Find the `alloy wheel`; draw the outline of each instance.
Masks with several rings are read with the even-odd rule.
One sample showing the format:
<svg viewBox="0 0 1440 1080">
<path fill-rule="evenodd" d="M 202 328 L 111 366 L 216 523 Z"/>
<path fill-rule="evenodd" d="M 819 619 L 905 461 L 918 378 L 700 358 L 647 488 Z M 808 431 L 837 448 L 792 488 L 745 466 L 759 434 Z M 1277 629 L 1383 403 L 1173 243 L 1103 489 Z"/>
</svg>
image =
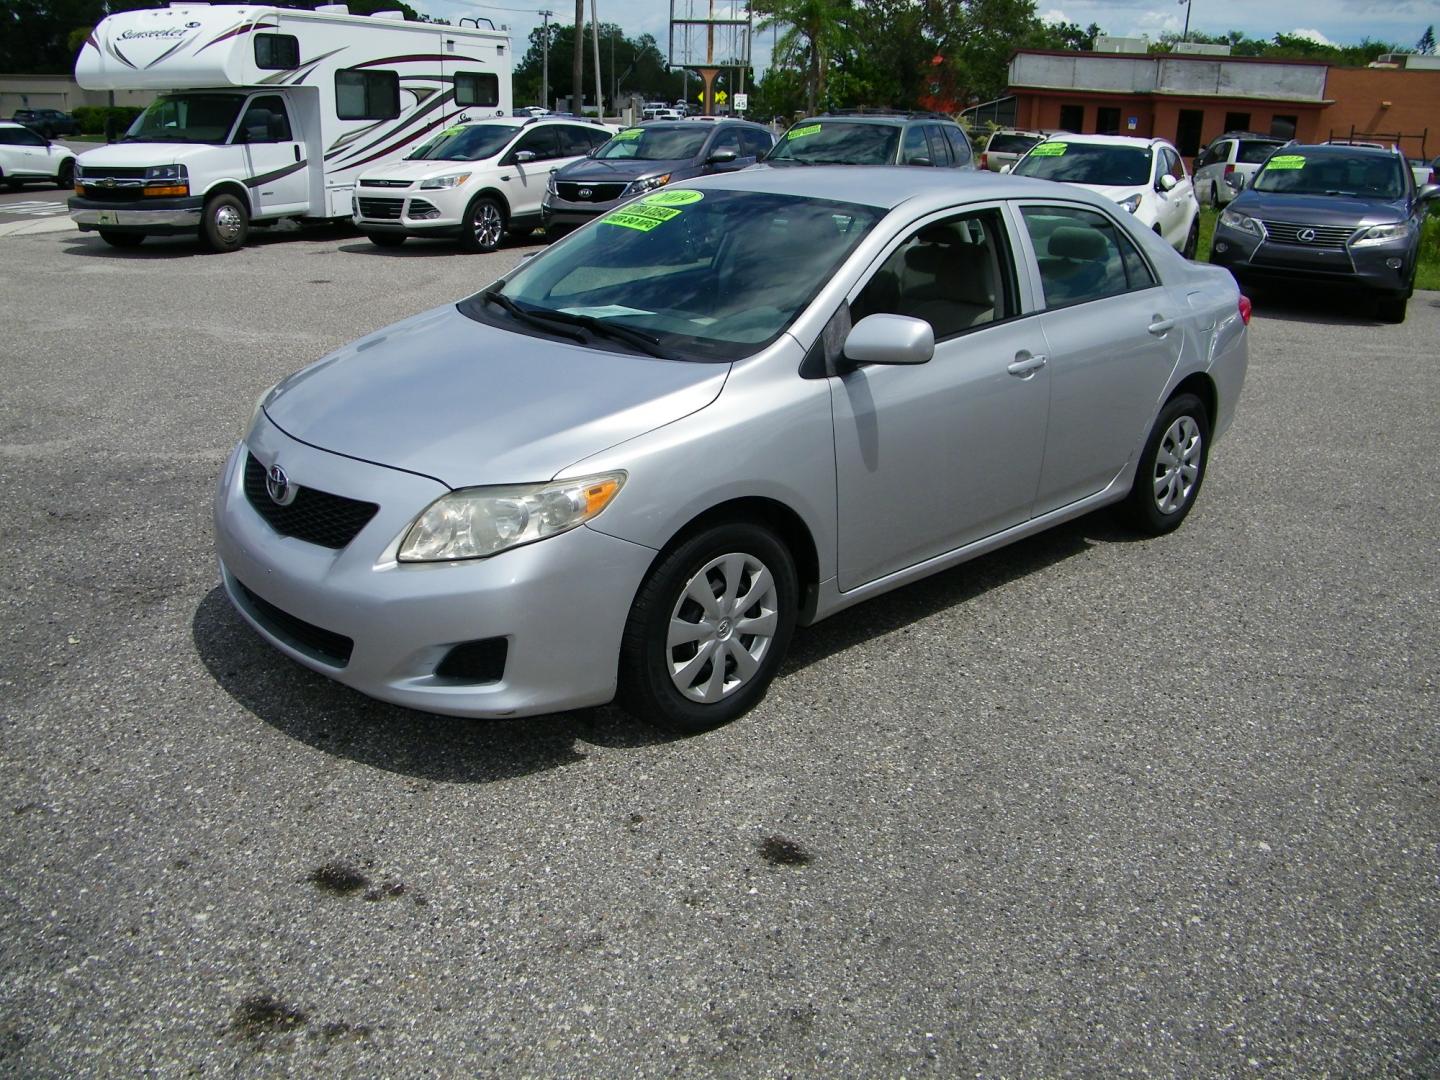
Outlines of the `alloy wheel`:
<svg viewBox="0 0 1440 1080">
<path fill-rule="evenodd" d="M 478 206 L 473 221 L 474 234 L 477 245 L 483 249 L 489 250 L 499 246 L 503 233 L 503 221 L 499 210 L 494 204 L 487 201 Z"/>
</svg>

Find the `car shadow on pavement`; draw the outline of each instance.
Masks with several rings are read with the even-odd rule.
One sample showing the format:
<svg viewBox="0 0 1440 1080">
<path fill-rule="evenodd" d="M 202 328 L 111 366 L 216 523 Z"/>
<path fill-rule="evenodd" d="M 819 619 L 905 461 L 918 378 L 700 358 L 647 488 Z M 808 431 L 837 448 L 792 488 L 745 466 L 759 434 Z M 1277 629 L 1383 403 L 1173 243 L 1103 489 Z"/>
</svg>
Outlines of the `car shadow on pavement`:
<svg viewBox="0 0 1440 1080">
<path fill-rule="evenodd" d="M 585 744 L 625 749 L 668 742 L 673 737 L 650 729 L 613 706 L 513 720 L 477 720 L 429 714 L 376 701 L 300 665 L 270 646 L 245 623 L 217 584 L 200 602 L 192 619 L 192 638 L 199 658 L 225 692 L 256 717 L 287 736 L 323 752 L 391 772 L 439 782 L 484 783 L 519 777 L 583 761 Z"/>
<path fill-rule="evenodd" d="M 395 258 L 406 258 L 417 257 L 432 258 L 448 255 L 469 257 L 471 253 L 462 249 L 453 237 L 438 237 L 433 239 L 410 237 L 401 246 L 383 247 L 363 238 L 356 242 L 343 245 L 339 249 L 343 253 Z M 538 251 L 545 246 L 544 239 L 537 237 L 515 237 L 507 236 L 495 251 L 504 252 L 518 249 L 533 248 Z"/>
<path fill-rule="evenodd" d="M 1303 288 L 1280 285 L 1246 286 L 1244 291 L 1252 300 L 1256 314 L 1268 320 L 1356 327 L 1377 327 L 1389 325 L 1378 317 L 1374 298 L 1362 293 L 1321 286 L 1317 287 L 1312 284 Z"/>
</svg>

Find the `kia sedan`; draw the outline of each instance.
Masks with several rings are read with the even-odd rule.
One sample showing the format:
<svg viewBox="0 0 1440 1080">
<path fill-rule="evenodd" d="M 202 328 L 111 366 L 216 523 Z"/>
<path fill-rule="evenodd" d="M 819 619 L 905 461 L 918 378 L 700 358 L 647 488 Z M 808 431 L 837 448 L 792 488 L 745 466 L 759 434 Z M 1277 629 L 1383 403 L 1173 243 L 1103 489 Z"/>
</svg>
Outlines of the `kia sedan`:
<svg viewBox="0 0 1440 1080">
<path fill-rule="evenodd" d="M 215 527 L 223 585 L 238 611 L 273 646 L 299 662 L 374 697 L 435 713 L 506 718 L 620 701 L 657 726 L 691 733 L 733 720 L 763 697 L 795 631 L 867 599 L 1113 503 L 1142 534 L 1166 534 L 1187 518 L 1201 490 L 1212 444 L 1232 422 L 1246 371 L 1248 304 L 1223 269 L 1189 263 L 1114 203 L 1071 186 L 989 174 L 842 167 L 739 172 L 665 187 L 614 210 L 469 297 L 414 316 L 338 350 L 264 392 L 217 485 Z"/>
</svg>

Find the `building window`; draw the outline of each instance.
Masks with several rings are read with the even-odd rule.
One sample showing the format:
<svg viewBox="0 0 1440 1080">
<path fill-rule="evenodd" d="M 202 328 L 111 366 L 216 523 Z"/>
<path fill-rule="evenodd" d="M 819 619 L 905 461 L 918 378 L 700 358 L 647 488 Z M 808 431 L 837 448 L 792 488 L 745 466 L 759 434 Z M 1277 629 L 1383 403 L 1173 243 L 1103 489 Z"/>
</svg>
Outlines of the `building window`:
<svg viewBox="0 0 1440 1080">
<path fill-rule="evenodd" d="M 1292 139 L 1296 137 L 1296 131 L 1298 124 L 1298 115 L 1283 115 L 1277 114 L 1272 117 L 1270 128 L 1270 134 L 1279 138 Z"/>
<path fill-rule="evenodd" d="M 400 113 L 399 78 L 397 72 L 349 69 L 337 71 L 335 76 L 336 114 L 341 120 L 383 120 L 398 117 Z"/>
<path fill-rule="evenodd" d="M 1175 145 L 1182 155 L 1189 157 L 1198 153 L 1202 145 L 1202 136 L 1204 120 L 1204 112 L 1200 110 L 1189 110 L 1181 109 L 1178 113 Z"/>
<path fill-rule="evenodd" d="M 499 105 L 499 86 L 497 74 L 489 73 L 457 72 L 454 77 L 455 103 L 460 106 L 471 106 L 492 107 Z"/>
<path fill-rule="evenodd" d="M 1224 130 L 1230 132 L 1249 131 L 1252 114 L 1244 113 L 1226 112 Z"/>
<path fill-rule="evenodd" d="M 259 33 L 254 36 L 254 55 L 257 68 L 265 70 L 292 70 L 300 66 L 300 54 L 297 36 L 292 35 Z"/>
<path fill-rule="evenodd" d="M 1119 133 L 1120 123 L 1120 109 L 1112 107 L 1102 107 L 1097 109 L 1096 133 L 1113 135 Z"/>
<path fill-rule="evenodd" d="M 1060 106 L 1059 126 L 1062 130 L 1073 133 L 1082 133 L 1084 124 L 1084 105 L 1068 104 Z"/>
</svg>

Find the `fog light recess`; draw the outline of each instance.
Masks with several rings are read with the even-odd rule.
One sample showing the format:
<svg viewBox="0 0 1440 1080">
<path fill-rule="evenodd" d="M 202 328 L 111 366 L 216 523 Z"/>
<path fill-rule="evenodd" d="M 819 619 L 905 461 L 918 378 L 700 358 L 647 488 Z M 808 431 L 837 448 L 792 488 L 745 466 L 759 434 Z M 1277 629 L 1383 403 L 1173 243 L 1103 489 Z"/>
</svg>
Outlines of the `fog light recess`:
<svg viewBox="0 0 1440 1080">
<path fill-rule="evenodd" d="M 474 684 L 496 683 L 503 679 L 508 650 L 508 640 L 502 636 L 465 642 L 452 646 L 434 670 L 436 676 L 450 681 Z"/>
</svg>

